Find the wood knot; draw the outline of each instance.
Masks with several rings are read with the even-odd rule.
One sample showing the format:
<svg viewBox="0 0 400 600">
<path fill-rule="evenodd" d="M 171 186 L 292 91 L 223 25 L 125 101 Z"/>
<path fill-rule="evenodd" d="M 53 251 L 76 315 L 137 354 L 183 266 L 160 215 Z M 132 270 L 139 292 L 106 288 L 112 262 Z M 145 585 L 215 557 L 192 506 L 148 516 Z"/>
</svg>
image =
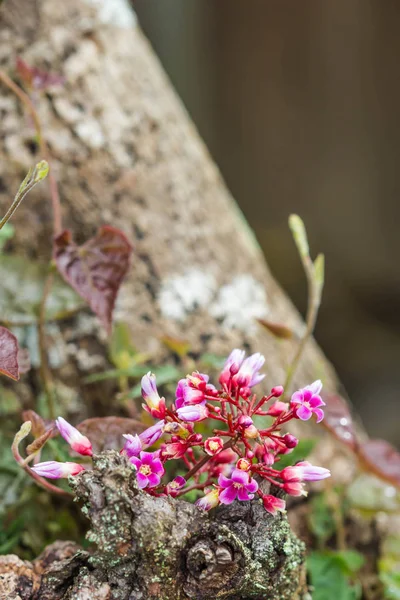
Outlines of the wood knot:
<svg viewBox="0 0 400 600">
<path fill-rule="evenodd" d="M 186 579 L 185 592 L 189 598 L 194 598 L 199 599 L 215 597 L 218 591 L 227 586 L 232 586 L 233 582 L 237 583 L 241 578 L 241 571 L 240 564 L 243 557 L 226 541 L 217 541 L 207 537 L 199 539 L 191 546 L 186 555 L 186 568 L 187 574 Z"/>
</svg>

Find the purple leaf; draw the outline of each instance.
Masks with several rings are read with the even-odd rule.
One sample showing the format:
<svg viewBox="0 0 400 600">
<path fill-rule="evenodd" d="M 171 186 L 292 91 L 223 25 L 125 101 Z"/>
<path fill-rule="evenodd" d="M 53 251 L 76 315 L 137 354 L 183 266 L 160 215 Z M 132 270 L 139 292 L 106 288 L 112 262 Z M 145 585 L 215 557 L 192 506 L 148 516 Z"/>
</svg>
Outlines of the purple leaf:
<svg viewBox="0 0 400 600">
<path fill-rule="evenodd" d="M 358 455 L 365 468 L 371 471 L 379 477 L 389 482 L 395 486 L 400 487 L 400 454 L 388 441 L 377 439 L 375 440 L 369 440 L 361 444 L 358 450 Z"/>
<path fill-rule="evenodd" d="M 77 246 L 72 239 L 72 233 L 67 229 L 54 239 L 54 257 L 59 271 L 62 276 L 71 286 L 89 305 L 93 311 L 99 318 L 110 334 L 111 328 L 112 314 L 117 294 L 121 283 L 129 267 L 132 247 L 122 231 L 110 226 L 102 226 L 96 235 L 81 246 Z"/>
<path fill-rule="evenodd" d="M 15 380 L 19 380 L 18 355 L 19 350 L 17 338 L 9 330 L 4 327 L 0 327 L 0 373 L 1 373 Z"/>
<path fill-rule="evenodd" d="M 328 395 L 324 394 L 323 398 L 326 403 L 324 410 L 325 417 L 322 423 L 337 439 L 355 450 L 357 443 L 353 420 L 350 411 L 349 407 L 345 399 L 338 395 Z"/>
</svg>

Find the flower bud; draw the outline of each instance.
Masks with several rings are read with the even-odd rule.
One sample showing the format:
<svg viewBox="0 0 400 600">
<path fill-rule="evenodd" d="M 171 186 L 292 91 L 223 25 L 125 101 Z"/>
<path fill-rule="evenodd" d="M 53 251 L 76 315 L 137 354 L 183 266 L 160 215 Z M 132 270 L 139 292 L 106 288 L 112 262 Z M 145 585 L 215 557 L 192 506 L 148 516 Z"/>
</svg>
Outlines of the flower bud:
<svg viewBox="0 0 400 600">
<path fill-rule="evenodd" d="M 223 440 L 219 437 L 213 437 L 206 439 L 204 445 L 204 449 L 206 453 L 212 456 L 216 454 L 222 450 L 223 446 Z"/>
<path fill-rule="evenodd" d="M 76 463 L 70 462 L 66 462 L 48 461 L 40 463 L 31 468 L 37 475 L 51 479 L 67 478 L 70 476 L 74 476 L 81 472 L 81 471 L 86 470 L 84 466 Z"/>
<path fill-rule="evenodd" d="M 244 471 L 249 471 L 251 466 L 251 463 L 247 460 L 243 458 L 240 458 L 237 463 L 236 466 L 236 468 Z"/>
<path fill-rule="evenodd" d="M 284 402 L 278 401 L 275 402 L 275 403 L 271 405 L 267 412 L 267 415 L 274 417 L 278 417 L 287 412 L 288 408 L 288 404 Z"/>
<path fill-rule="evenodd" d="M 284 393 L 284 389 L 283 386 L 276 386 L 271 389 L 271 395 L 275 397 L 279 397 Z"/>
<path fill-rule="evenodd" d="M 295 448 L 298 444 L 298 439 L 294 436 L 291 434 L 285 434 L 287 435 L 283 436 L 283 440 L 286 446 L 291 449 Z"/>
<path fill-rule="evenodd" d="M 60 416 L 56 421 L 56 425 L 61 435 L 68 443 L 74 451 L 82 455 L 92 456 L 93 452 L 92 449 L 92 445 L 90 441 L 87 437 L 83 435 L 74 427 L 64 419 Z"/>
</svg>

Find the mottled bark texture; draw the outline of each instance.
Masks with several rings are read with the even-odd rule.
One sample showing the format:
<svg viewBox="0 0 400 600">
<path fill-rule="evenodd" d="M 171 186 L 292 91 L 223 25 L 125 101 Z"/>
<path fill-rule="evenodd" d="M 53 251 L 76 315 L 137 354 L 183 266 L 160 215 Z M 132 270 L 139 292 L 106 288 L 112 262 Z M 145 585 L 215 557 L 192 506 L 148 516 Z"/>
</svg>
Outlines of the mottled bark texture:
<svg viewBox="0 0 400 600">
<path fill-rule="evenodd" d="M 129 325 L 136 346 L 158 363 L 172 359 L 159 337 L 167 335 L 188 340 L 193 358 L 206 351 L 225 355 L 235 346 L 259 351 L 267 355 L 266 387 L 283 383 L 285 370 L 295 350 L 296 341 L 279 342 L 257 327 L 254 318 L 265 316 L 301 331 L 301 320 L 267 269 L 262 254 L 202 143 L 123 0 L 97 0 L 7 0 L 1 5 L 0 64 L 12 76 L 17 55 L 31 64 L 66 76 L 66 86 L 52 88 L 35 99 L 52 158 L 51 164 L 60 186 L 64 226 L 71 228 L 78 243 L 93 235 L 100 224 L 109 223 L 122 229 L 135 245 L 133 266 L 120 294 L 115 317 Z M 132 600 L 190 598 L 265 598 L 281 600 L 298 598 L 303 586 L 302 548 L 290 531 L 284 518 L 273 519 L 256 504 L 220 510 L 212 519 L 188 504 L 151 498 L 137 491 L 131 471 L 117 455 L 99 457 L 94 471 L 80 476 L 75 494 L 84 501 L 97 549 L 91 557 L 82 551 L 72 555 L 62 545 L 54 548 L 52 563 L 38 574 L 38 561 L 30 565 L 12 556 L 2 560 L 3 584 L 11 586 L 3 597 L 78 600 L 97 598 Z M 94 404 L 105 414 L 114 413 L 106 383 L 99 388 L 82 383 L 85 375 L 108 366 L 104 333 L 87 310 L 67 321 L 52 324 L 50 341 L 57 349 L 51 354 L 55 385 L 73 395 L 75 419 L 89 415 Z M 40 158 L 34 142 L 32 127 L 17 99 L 2 87 L 0 99 L 0 208 L 3 213 L 28 168 Z M 52 222 L 48 190 L 43 185 L 35 189 L 13 219 L 17 232 L 8 249 L 17 254 L 47 261 L 51 254 Z M 294 381 L 301 385 L 320 377 L 332 392 L 337 384 L 333 370 L 318 348 L 311 341 Z M 352 477 L 347 459 L 325 440 L 319 451 L 319 463 Z M 35 370 L 14 388 L 29 406 L 41 382 Z"/>
<path fill-rule="evenodd" d="M 235 503 L 232 507 L 220 509 L 212 516 L 189 503 L 169 498 L 154 498 L 138 489 L 133 469 L 125 458 L 114 451 L 109 451 L 95 458 L 93 471 L 85 472 L 74 480 L 73 486 L 78 500 L 83 503 L 83 510 L 90 520 L 91 528 L 87 538 L 96 544 L 96 549 L 91 556 L 82 551 L 71 554 L 71 546 L 66 544 L 48 548 L 45 554 L 32 564 L 8 556 L 1 569 L 8 565 L 10 574 L 5 573 L 0 581 L 0 593 L 7 589 L 10 599 L 15 592 L 21 599 L 44 600 L 78 600 L 97 598 L 107 600 L 178 600 L 186 598 L 201 600 L 223 599 L 228 600 L 264 599 L 275 600 L 296 600 L 301 598 L 305 588 L 304 547 L 291 530 L 285 517 L 273 517 L 266 514 L 261 504 L 256 501 L 247 504 Z"/>
</svg>

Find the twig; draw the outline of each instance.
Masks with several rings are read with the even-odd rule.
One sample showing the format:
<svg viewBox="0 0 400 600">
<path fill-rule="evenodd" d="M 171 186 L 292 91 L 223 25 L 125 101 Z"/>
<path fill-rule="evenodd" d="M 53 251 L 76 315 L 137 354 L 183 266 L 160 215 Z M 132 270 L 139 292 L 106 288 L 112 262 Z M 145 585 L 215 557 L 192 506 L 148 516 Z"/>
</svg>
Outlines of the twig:
<svg viewBox="0 0 400 600">
<path fill-rule="evenodd" d="M 55 414 L 54 391 L 50 370 L 48 363 L 48 357 L 46 343 L 45 319 L 46 311 L 46 305 L 52 286 L 54 278 L 53 269 L 50 262 L 50 270 L 46 278 L 43 290 L 39 313 L 38 326 L 38 338 L 40 358 L 40 373 L 47 400 L 50 419 L 55 419 Z"/>
<path fill-rule="evenodd" d="M 30 190 L 47 176 L 49 172 L 49 167 L 47 161 L 42 161 L 37 163 L 34 168 L 31 168 L 20 186 L 11 205 L 4 216 L 0 221 L 0 231 L 4 226 L 8 222 Z"/>
<path fill-rule="evenodd" d="M 15 436 L 12 446 L 12 453 L 16 461 L 32 479 L 34 479 L 39 486 L 48 491 L 59 496 L 71 498 L 73 495 L 69 492 L 57 487 L 53 485 L 37 474 L 26 464 L 19 451 L 19 445 L 23 439 L 29 435 L 31 428 L 31 421 L 26 421 L 21 427 L 20 431 Z"/>
<path fill-rule="evenodd" d="M 306 345 L 314 330 L 321 301 L 322 292 L 324 281 L 324 256 L 320 253 L 314 263 L 310 256 L 306 232 L 302 220 L 296 215 L 291 215 L 289 222 L 303 265 L 306 274 L 308 287 L 308 301 L 306 319 L 306 327 L 294 357 L 287 370 L 286 379 L 284 386 L 285 392 L 285 396 L 290 393 L 290 387 L 295 374 L 301 359 Z"/>
<path fill-rule="evenodd" d="M 43 131 L 39 117 L 35 107 L 31 99 L 4 71 L 0 70 L 0 80 L 17 96 L 27 109 L 33 120 L 40 149 L 42 154 L 47 161 L 50 162 L 50 155 L 47 143 L 43 135 Z M 60 234 L 62 229 L 61 206 L 57 183 L 51 169 L 49 175 L 49 181 L 53 212 L 54 235 L 56 236 Z"/>
</svg>

